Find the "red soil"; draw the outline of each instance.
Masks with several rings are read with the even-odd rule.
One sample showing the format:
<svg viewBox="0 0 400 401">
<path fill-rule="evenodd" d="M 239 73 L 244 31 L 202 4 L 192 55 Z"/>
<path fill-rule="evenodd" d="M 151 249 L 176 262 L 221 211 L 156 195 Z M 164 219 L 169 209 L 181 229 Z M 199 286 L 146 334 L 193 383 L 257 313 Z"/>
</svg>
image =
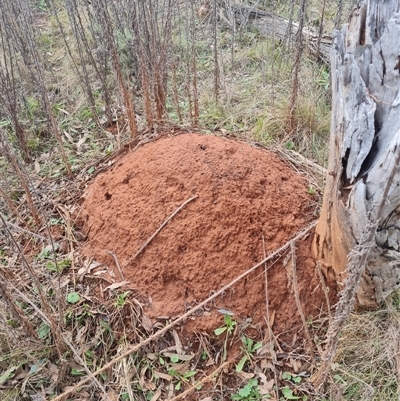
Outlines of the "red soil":
<svg viewBox="0 0 400 401">
<path fill-rule="evenodd" d="M 128 264 L 123 270 L 128 286 L 147 299 L 146 314 L 153 319 L 162 316 L 175 317 L 202 300 L 263 259 L 263 237 L 265 242 L 265 251 L 269 253 L 280 247 L 298 231 L 309 223 L 316 206 L 315 201 L 307 192 L 307 182 L 292 170 L 275 154 L 238 141 L 207 135 L 183 134 L 178 136 L 161 138 L 119 158 L 110 169 L 97 177 L 88 189 L 83 208 L 84 227 L 89 239 L 82 249 L 84 254 L 108 265 L 114 273 L 114 281 L 121 281 L 114 259 L 104 250 L 114 251 L 121 266 Z M 216 308 L 224 308 L 234 312 L 234 319 L 252 318 L 253 323 L 265 325 L 266 307 L 265 278 L 261 268 L 232 287 L 224 296 L 217 299 L 201 317 L 197 316 L 186 323 L 185 330 L 210 330 L 221 325 L 223 317 Z M 280 259 L 268 270 L 268 296 L 270 312 L 275 311 L 273 330 L 277 334 L 299 327 L 300 320 L 287 270 Z M 310 251 L 311 236 L 297 243 L 297 269 L 299 293 L 305 316 L 316 316 L 325 307 L 325 299 Z M 186 205 L 162 230 L 133 262 L 127 263 L 146 241 L 181 204 L 195 195 L 199 196 Z"/>
</svg>

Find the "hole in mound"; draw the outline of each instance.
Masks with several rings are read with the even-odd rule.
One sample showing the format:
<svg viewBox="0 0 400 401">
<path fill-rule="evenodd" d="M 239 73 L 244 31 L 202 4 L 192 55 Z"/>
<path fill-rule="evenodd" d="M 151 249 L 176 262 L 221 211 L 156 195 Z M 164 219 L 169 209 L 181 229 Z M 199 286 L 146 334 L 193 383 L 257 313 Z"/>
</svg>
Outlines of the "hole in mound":
<svg viewBox="0 0 400 401">
<path fill-rule="evenodd" d="M 83 209 L 84 226 L 88 239 L 82 250 L 83 254 L 107 265 L 108 273 L 105 277 L 110 283 L 128 281 L 124 288 L 134 289 L 145 305 L 145 313 L 152 319 L 180 316 L 259 262 L 267 255 L 282 246 L 311 221 L 317 206 L 315 198 L 307 194 L 307 182 L 283 162 L 277 155 L 242 142 L 213 136 L 194 134 L 182 134 L 171 137 L 163 137 L 117 159 L 109 170 L 99 175 L 89 187 Z M 273 333 L 283 335 L 301 330 L 301 321 L 295 299 L 291 277 L 293 258 L 291 254 L 282 254 L 280 258 L 256 270 L 229 288 L 190 318 L 183 327 L 184 333 L 190 335 L 191 331 L 210 331 L 220 326 L 225 312 L 233 313 L 234 318 L 262 328 L 266 325 L 267 301 Z M 312 234 L 296 242 L 296 264 L 298 295 L 306 318 L 317 317 L 326 307 L 326 299 L 311 253 Z M 175 215 L 161 228 L 163 223 L 176 211 Z M 152 241 L 148 241 L 160 227 Z"/>
</svg>

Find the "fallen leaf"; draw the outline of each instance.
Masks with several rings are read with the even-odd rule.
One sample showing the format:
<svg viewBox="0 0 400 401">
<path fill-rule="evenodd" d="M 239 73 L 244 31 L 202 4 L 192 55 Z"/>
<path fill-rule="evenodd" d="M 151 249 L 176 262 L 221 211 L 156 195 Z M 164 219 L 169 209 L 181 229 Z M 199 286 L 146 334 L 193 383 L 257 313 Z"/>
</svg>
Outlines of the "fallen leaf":
<svg viewBox="0 0 400 401">
<path fill-rule="evenodd" d="M 275 383 L 274 379 L 270 379 L 272 380 L 268 381 L 264 384 L 258 386 L 259 391 L 261 395 L 266 395 L 270 393 L 273 389 Z"/>
<path fill-rule="evenodd" d="M 155 370 L 153 373 L 154 373 L 154 376 L 168 381 L 170 381 L 174 378 L 171 375 L 160 372 Z"/>
<path fill-rule="evenodd" d="M 178 354 L 166 352 L 162 352 L 163 355 L 172 359 L 175 359 L 183 361 L 190 361 L 192 358 L 193 360 L 194 355 L 188 355 Z"/>
<path fill-rule="evenodd" d="M 130 281 L 125 281 L 127 280 L 120 282 L 112 284 L 104 289 L 104 291 L 108 290 L 112 291 L 116 289 L 120 288 L 130 283 L 128 282 Z"/>
<path fill-rule="evenodd" d="M 88 136 L 86 133 L 77 143 L 76 146 L 78 150 L 79 150 L 79 149 L 83 143 L 87 140 Z"/>
<path fill-rule="evenodd" d="M 170 368 L 175 371 L 181 374 L 184 374 L 190 371 L 190 364 L 187 362 L 183 363 L 171 363 Z"/>
<path fill-rule="evenodd" d="M 174 336 L 176 350 L 177 354 L 182 354 L 183 352 L 182 344 L 179 337 L 178 332 L 177 334 L 176 330 L 172 330 L 173 338 Z"/>
<path fill-rule="evenodd" d="M 58 380 L 59 374 L 59 370 L 57 366 L 58 365 L 52 364 L 54 363 L 49 362 L 47 367 L 51 373 L 51 379 L 53 382 L 57 382 Z"/>
<path fill-rule="evenodd" d="M 300 360 L 296 360 L 292 358 L 290 358 L 290 362 L 293 369 L 293 370 L 296 374 L 299 373 L 302 366 L 302 362 Z"/>
<path fill-rule="evenodd" d="M 147 390 L 153 391 L 158 387 L 153 382 L 146 380 L 145 382 L 145 386 Z"/>
<path fill-rule="evenodd" d="M 75 143 L 74 142 L 74 141 L 71 135 L 66 131 L 62 131 L 64 135 L 71 144 Z"/>
<path fill-rule="evenodd" d="M 157 401 L 161 394 L 161 390 L 159 388 L 154 394 L 150 400 L 151 401 Z"/>
<path fill-rule="evenodd" d="M 34 394 L 30 395 L 30 397 L 31 401 L 46 401 L 45 398 L 42 394 L 36 393 L 38 394 Z"/>
<path fill-rule="evenodd" d="M 262 359 L 264 360 L 261 360 L 260 365 L 263 370 L 267 369 L 274 370 L 275 368 L 274 364 L 266 359 Z"/>
<path fill-rule="evenodd" d="M 147 315 L 143 313 L 142 315 L 141 322 L 142 325 L 144 329 L 148 332 L 152 332 L 153 330 L 153 325 L 151 320 Z"/>
<path fill-rule="evenodd" d="M 237 376 L 242 379 L 244 380 L 248 380 L 254 377 L 255 376 L 254 373 L 249 373 L 242 371 L 240 372 L 236 372 L 236 376 Z"/>
<path fill-rule="evenodd" d="M 117 393 L 112 389 L 109 389 L 106 394 L 103 394 L 103 398 L 102 396 L 103 401 L 118 401 L 119 399 L 119 397 Z"/>
</svg>

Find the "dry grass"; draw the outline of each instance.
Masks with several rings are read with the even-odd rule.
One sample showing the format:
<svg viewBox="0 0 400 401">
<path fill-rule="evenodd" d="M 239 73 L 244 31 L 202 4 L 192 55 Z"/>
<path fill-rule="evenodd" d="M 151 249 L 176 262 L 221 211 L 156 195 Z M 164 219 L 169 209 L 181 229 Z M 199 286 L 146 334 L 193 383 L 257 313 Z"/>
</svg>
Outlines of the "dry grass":
<svg viewBox="0 0 400 401">
<path fill-rule="evenodd" d="M 396 291 L 388 300 L 385 306 L 378 311 L 352 314 L 349 318 L 341 334 L 333 371 L 331 374 L 326 397 L 319 398 L 333 401 L 346 400 L 372 400 L 376 401 L 397 400 L 399 396 L 399 373 L 400 307 L 399 298 L 400 294 Z"/>
</svg>

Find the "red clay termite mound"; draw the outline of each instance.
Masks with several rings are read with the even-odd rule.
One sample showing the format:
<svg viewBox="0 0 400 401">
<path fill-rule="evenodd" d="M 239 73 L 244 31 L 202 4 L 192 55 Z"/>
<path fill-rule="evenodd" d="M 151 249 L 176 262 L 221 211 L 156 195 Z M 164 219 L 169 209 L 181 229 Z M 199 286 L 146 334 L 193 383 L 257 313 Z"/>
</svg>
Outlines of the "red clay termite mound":
<svg viewBox="0 0 400 401">
<path fill-rule="evenodd" d="M 82 251 L 85 255 L 105 264 L 112 273 L 108 278 L 117 282 L 121 280 L 115 261 L 106 250 L 114 253 L 123 269 L 123 274 L 129 283 L 126 287 L 133 289 L 146 300 L 145 312 L 150 318 L 179 316 L 264 258 L 264 252 L 269 253 L 280 247 L 314 218 L 315 199 L 307 193 L 307 182 L 275 154 L 239 141 L 207 135 L 183 134 L 159 139 L 122 156 L 105 172 L 98 175 L 88 188 L 83 208 L 84 228 L 89 238 Z M 216 328 L 223 319 L 217 308 L 233 311 L 235 319 L 251 318 L 254 324 L 265 325 L 267 297 L 270 313 L 275 315 L 273 330 L 277 334 L 301 327 L 289 275 L 289 268 L 282 258 L 271 265 L 268 271 L 268 291 L 266 292 L 263 266 L 232 287 L 189 323 L 199 330 Z M 316 316 L 322 309 L 326 309 L 324 293 L 310 251 L 311 236 L 296 243 L 298 287 L 303 310 L 306 316 Z M 160 226 L 181 204 L 197 194 L 197 197 L 182 208 L 133 261 L 129 261 Z"/>
</svg>

